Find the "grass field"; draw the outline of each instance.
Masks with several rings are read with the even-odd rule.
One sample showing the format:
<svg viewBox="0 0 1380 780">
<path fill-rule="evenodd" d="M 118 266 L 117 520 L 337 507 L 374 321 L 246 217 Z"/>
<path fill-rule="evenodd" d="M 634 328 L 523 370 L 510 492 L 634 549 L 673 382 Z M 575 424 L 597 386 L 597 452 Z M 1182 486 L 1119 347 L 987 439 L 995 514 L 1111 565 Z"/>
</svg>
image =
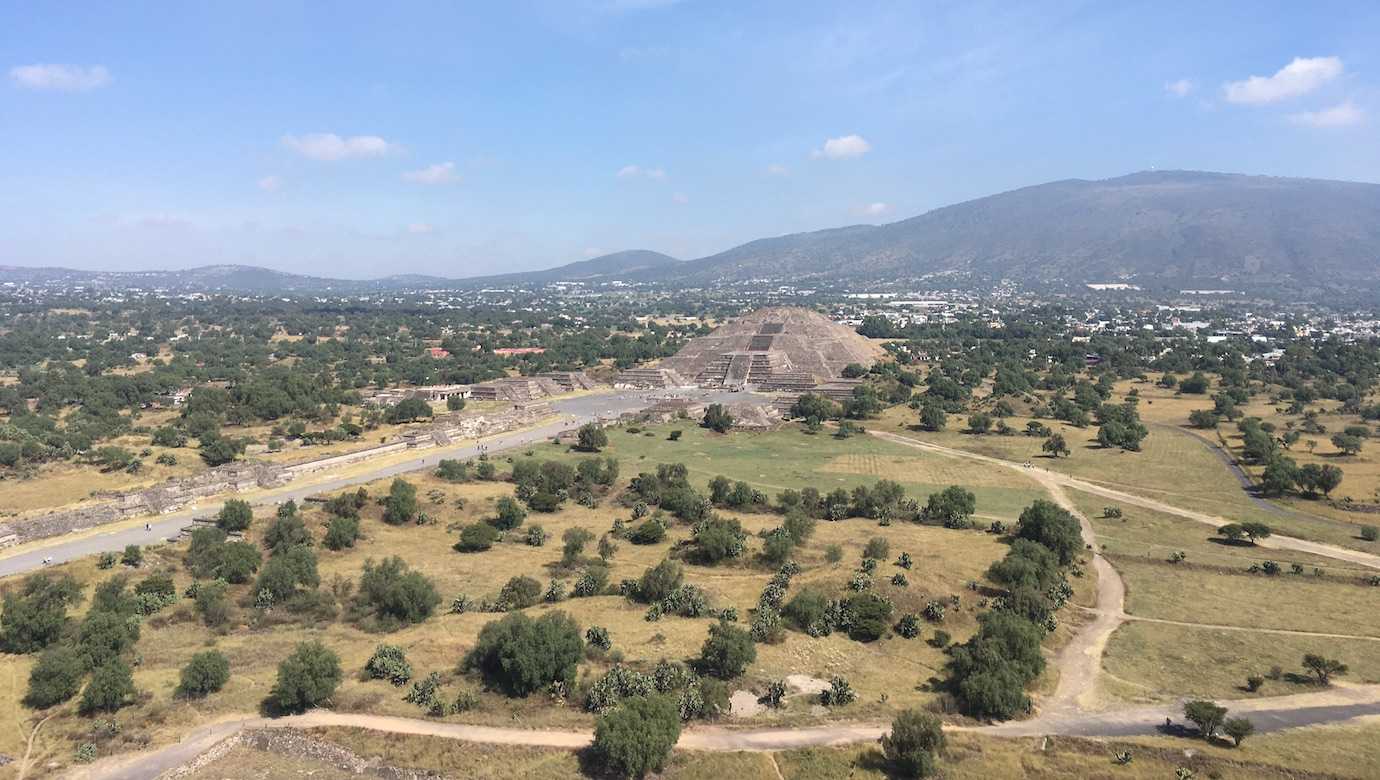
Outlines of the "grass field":
<svg viewBox="0 0 1380 780">
<path fill-rule="evenodd" d="M 367 506 L 362 524 L 365 537 L 355 549 L 338 553 L 318 549 L 323 592 L 357 575 L 366 558 L 397 555 L 434 580 L 443 600 L 439 614 L 421 624 L 386 635 L 368 633 L 339 620 L 304 626 L 289 615 L 278 615 L 255 629 L 246 624 L 252 610 L 240 609 L 230 631 L 215 635 L 199 623 L 185 600 L 144 621 L 134 674 L 142 702 L 117 714 L 130 740 L 168 741 L 199 724 L 232 714 L 256 712 L 274 681 L 277 664 L 303 639 L 320 639 L 339 654 L 347 677 L 333 700 L 335 709 L 416 717 L 420 711 L 401 700 L 405 690 L 355 677 L 379 642 L 402 645 L 418 677 L 436 670 L 444 675 L 449 693 L 478 686 L 455 671 L 480 628 L 496 614 L 443 614 L 452 597 L 462 593 L 478 598 L 494 595 L 508 578 L 523 573 L 545 583 L 555 575 L 562 531 L 579 526 L 599 535 L 630 513 L 609 498 L 593 510 L 568 502 L 560 513 L 528 515 L 527 524 L 542 524 L 551 538 L 542 548 L 522 543 L 521 530 L 486 553 L 462 554 L 451 550 L 459 525 L 491 516 L 494 500 L 513 491 L 508 483 L 449 484 L 429 475 L 413 477 L 425 509 L 436 523 L 395 527 L 380 522 L 380 507 Z M 851 486 L 875 481 L 876 477 L 823 470 L 841 458 L 906 459 L 908 492 L 924 500 L 924 491 L 945 486 L 951 463 L 863 437 L 842 441 L 795 432 L 718 436 L 687 428 L 681 442 L 668 442 L 664 430 L 651 437 L 615 431 L 609 453 L 623 460 L 621 486 L 639 470 L 679 459 L 695 464 L 694 477 L 703 483 L 718 472 L 768 487 Z M 882 528 L 872 521 L 820 522 L 814 538 L 795 556 L 804 568 L 790 591 L 815 583 L 842 593 L 868 538 L 882 535 L 890 541 L 892 559 L 904 550 L 916 561 L 904 590 L 887 582 L 896 569 L 884 561 L 875 578 L 878 589 L 896 602 L 896 614 L 921 611 L 927 600 L 958 597 L 959 607 L 950 607 L 942 627 L 960 642 L 972 632 L 980 595 L 965 588 L 1006 550 L 991 534 L 901 523 Z M 858 702 L 830 715 L 854 718 L 885 718 L 901 708 L 927 704 L 936 696 L 918 687 L 940 670 L 945 656 L 926 642 L 935 628 L 926 624 L 921 639 L 890 638 L 864 645 L 838 635 L 818 640 L 790 630 L 778 645 L 759 645 L 758 660 L 734 686 L 758 692 L 768 681 L 789 674 L 847 677 L 860 696 Z M 712 620 L 668 617 L 654 623 L 644 620 L 645 607 L 611 595 L 529 608 L 531 614 L 562 608 L 584 626 L 598 624 L 609 628 L 615 648 L 634 664 L 696 657 Z M 712 567 L 686 565 L 686 581 L 705 588 L 714 607 L 736 606 L 744 621 L 774 570 L 754 563 L 750 557 L 742 562 Z M 486 723 L 589 727 L 593 718 L 573 707 L 553 707 L 545 696 L 513 700 L 485 692 L 480 709 L 454 719 Z M 179 671 L 192 654 L 211 646 L 227 654 L 233 675 L 226 689 L 203 702 L 189 703 L 172 698 Z M 623 541 L 611 562 L 611 582 L 638 576 L 691 534 L 679 524 L 664 543 L 642 547 Z M 0 698 L 16 724 L 26 724 L 31 714 L 19 706 L 33 657 L 0 655 Z M 90 721 L 72 715 L 70 702 L 43 730 L 38 747 L 47 756 L 68 758 Z M 979 488 L 979 511 L 1011 518 L 1037 494 L 1031 485 L 1002 487 Z M 154 571 L 174 568 L 179 591 L 192 581 L 179 567 L 183 544 L 150 549 L 134 581 Z M 761 722 L 795 723 L 820 718 L 803 698 Z M 88 559 L 61 566 L 90 588 L 110 575 Z M 27 726 L 0 731 L 0 753 L 20 753 Z M 737 515 L 751 534 L 776 526 L 781 518 L 770 514 Z M 319 540 L 326 514 L 308 503 L 303 510 L 309 528 Z M 604 662 L 582 663 L 580 677 L 597 677 L 607 668 Z M 835 543 L 845 551 L 841 562 L 828 563 L 823 552 Z M 576 457 L 544 444 L 534 451 L 544 457 Z M 255 519 L 251 540 L 268 527 L 267 509 Z M 386 481 L 367 486 L 372 496 L 387 492 Z M 247 597 L 247 584 L 231 591 L 236 602 Z M 761 548 L 756 536 L 749 538 L 750 554 Z M 577 571 L 560 575 L 570 584 Z"/>
</svg>

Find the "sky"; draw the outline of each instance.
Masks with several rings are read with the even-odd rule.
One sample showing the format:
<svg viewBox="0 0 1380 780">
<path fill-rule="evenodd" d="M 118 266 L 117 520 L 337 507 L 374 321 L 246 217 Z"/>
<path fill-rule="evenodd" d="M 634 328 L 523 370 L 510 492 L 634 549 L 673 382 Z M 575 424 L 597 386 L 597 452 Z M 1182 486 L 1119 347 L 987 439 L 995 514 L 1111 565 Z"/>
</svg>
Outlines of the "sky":
<svg viewBox="0 0 1380 780">
<path fill-rule="evenodd" d="M 423 272 L 454 277 L 549 267 L 623 249 L 652 249 L 691 260 L 756 238 L 853 224 L 891 222 L 949 204 L 1050 180 L 1107 178 L 1155 167 L 1380 182 L 1380 2 L 865 2 L 657 0 L 554 0 L 550 2 L 232 2 L 30 3 L 0 0 L 0 264 L 111 270 L 165 269 L 233 262 L 349 279 Z"/>
</svg>

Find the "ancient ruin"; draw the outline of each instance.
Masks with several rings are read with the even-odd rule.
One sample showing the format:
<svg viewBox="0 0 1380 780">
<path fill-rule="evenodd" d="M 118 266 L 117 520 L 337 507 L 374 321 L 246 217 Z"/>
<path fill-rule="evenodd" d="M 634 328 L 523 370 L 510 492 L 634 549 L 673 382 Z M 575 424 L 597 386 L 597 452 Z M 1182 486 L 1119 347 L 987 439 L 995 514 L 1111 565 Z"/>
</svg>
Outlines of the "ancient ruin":
<svg viewBox="0 0 1380 780">
<path fill-rule="evenodd" d="M 662 361 L 657 369 L 688 378 L 701 388 L 750 389 L 766 391 L 800 392 L 839 378 L 845 366 L 853 363 L 870 367 L 881 354 L 881 349 L 866 338 L 816 312 L 801 308 L 769 308 L 752 312 L 701 337 L 693 339 L 675 355 Z"/>
</svg>

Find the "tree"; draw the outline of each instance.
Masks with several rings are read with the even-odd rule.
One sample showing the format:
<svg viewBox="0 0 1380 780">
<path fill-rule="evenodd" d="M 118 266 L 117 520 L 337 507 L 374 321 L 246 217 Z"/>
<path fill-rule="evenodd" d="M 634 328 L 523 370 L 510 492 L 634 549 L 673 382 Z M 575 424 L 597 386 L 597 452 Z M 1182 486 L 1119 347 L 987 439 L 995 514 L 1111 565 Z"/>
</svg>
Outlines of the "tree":
<svg viewBox="0 0 1380 780">
<path fill-rule="evenodd" d="M 724 560 L 741 557 L 745 549 L 746 534 L 738 520 L 715 515 L 695 527 L 693 538 L 697 562 L 714 565 Z"/>
<path fill-rule="evenodd" d="M 354 546 L 360 535 L 359 519 L 355 517 L 349 517 L 335 516 L 329 521 L 323 539 L 323 545 L 328 549 L 337 551 Z"/>
<path fill-rule="evenodd" d="M 731 679 L 741 675 L 752 662 L 756 661 L 756 648 L 748 631 L 723 621 L 710 626 L 708 636 L 701 649 L 700 665 L 706 673 L 722 679 Z"/>
<path fill-rule="evenodd" d="M 272 556 L 260 571 L 254 587 L 254 593 L 267 593 L 275 605 L 290 600 L 303 589 L 314 589 L 319 586 L 320 580 L 318 572 L 316 555 L 310 547 L 296 545 L 279 554 Z"/>
<path fill-rule="evenodd" d="M 708 406 L 705 411 L 702 423 L 704 427 L 719 433 L 726 433 L 732 428 L 734 420 L 731 414 L 722 404 L 715 403 Z"/>
<path fill-rule="evenodd" d="M 495 504 L 496 516 L 488 520 L 489 524 L 499 531 L 511 530 L 521 526 L 526 517 L 527 513 L 520 503 L 510 496 L 501 496 Z"/>
<path fill-rule="evenodd" d="M 74 647 L 64 645 L 51 648 L 41 654 L 29 674 L 28 687 L 24 700 L 26 706 L 41 709 L 47 708 L 68 700 L 78 692 L 87 667 Z"/>
<path fill-rule="evenodd" d="M 97 712 L 114 712 L 130 703 L 135 694 L 131 671 L 127 665 L 117 657 L 112 657 L 95 669 L 83 693 L 79 708 L 81 714 L 89 714 Z"/>
<path fill-rule="evenodd" d="M 395 424 L 410 422 L 420 419 L 427 419 L 432 417 L 433 412 L 428 402 L 420 398 L 406 398 L 394 405 L 389 411 L 387 417 L 388 422 Z"/>
<path fill-rule="evenodd" d="M 293 653 L 280 663 L 276 681 L 269 695 L 271 701 L 280 710 L 286 712 L 302 712 L 329 700 L 342 680 L 343 676 L 338 655 L 317 641 L 299 643 Z"/>
<path fill-rule="evenodd" d="M 1207 377 L 1200 371 L 1183 380 L 1179 384 L 1179 389 L 1182 393 L 1200 395 L 1206 393 L 1209 388 L 1210 383 Z"/>
<path fill-rule="evenodd" d="M 1256 521 L 1249 521 L 1241 524 L 1243 531 L 1253 544 L 1272 535 L 1272 531 L 1269 525 Z"/>
<path fill-rule="evenodd" d="M 577 665 L 583 655 L 583 644 L 578 625 L 563 611 L 553 611 L 534 619 L 521 612 L 511 613 L 499 620 L 488 623 L 481 630 L 474 646 L 464 661 L 464 667 L 478 670 L 489 685 L 500 689 L 509 695 L 524 697 L 555 682 L 572 683 Z"/>
<path fill-rule="evenodd" d="M 200 440 L 199 455 L 208 466 L 216 467 L 233 461 L 245 450 L 245 442 L 218 435 Z"/>
<path fill-rule="evenodd" d="M 627 697 L 616 707 L 598 718 L 592 747 L 607 769 L 620 776 L 631 778 L 643 778 L 648 772 L 660 772 L 680 735 L 681 721 L 679 709 L 675 700 L 667 695 Z"/>
<path fill-rule="evenodd" d="M 1062 565 L 1069 565 L 1085 546 L 1078 521 L 1066 510 L 1045 499 L 1038 499 L 1022 512 L 1015 530 L 1015 536 L 1040 543 L 1057 554 Z"/>
<path fill-rule="evenodd" d="M 1363 441 L 1360 437 L 1344 433 L 1334 434 L 1331 438 L 1331 443 L 1345 455 L 1349 456 L 1358 454 L 1362 448 Z"/>
<path fill-rule="evenodd" d="M 10 653 L 32 653 L 46 648 L 60 637 L 67 623 L 67 608 L 80 600 L 82 588 L 71 575 L 52 576 L 44 572 L 28 577 L 18 592 L 12 590 L 4 594 L 3 614 L 0 618 L 0 649 Z"/>
<path fill-rule="evenodd" d="M 365 673 L 372 679 L 385 679 L 395 686 L 402 686 L 412 678 L 412 669 L 402 648 L 392 645 L 379 645 L 365 666 Z"/>
<path fill-rule="evenodd" d="M 382 520 L 391 525 L 401 525 L 414 520 L 417 516 L 419 509 L 419 505 L 415 486 L 400 478 L 395 478 L 390 487 L 389 494 L 385 500 L 385 509 Z"/>
<path fill-rule="evenodd" d="M 248 529 L 253 519 L 253 513 L 249 504 L 243 500 L 235 499 L 228 499 L 216 517 L 216 526 L 227 533 L 242 532 Z"/>
<path fill-rule="evenodd" d="M 1203 739 L 1210 739 L 1222 725 L 1226 717 L 1227 709 L 1211 701 L 1203 700 L 1194 700 L 1184 703 L 1184 712 L 1185 718 L 1196 725 Z"/>
<path fill-rule="evenodd" d="M 540 582 L 533 578 L 519 575 L 511 578 L 502 587 L 498 596 L 498 603 L 506 610 L 511 611 L 524 609 L 535 605 L 541 601 L 543 591 Z"/>
<path fill-rule="evenodd" d="M 608 437 L 604 429 L 595 423 L 591 422 L 583 425 L 578 429 L 576 449 L 580 451 L 596 453 L 608 446 Z"/>
<path fill-rule="evenodd" d="M 953 484 L 938 493 L 930 494 L 924 512 L 924 517 L 933 522 L 938 522 L 949 528 L 962 528 L 967 526 L 976 509 L 976 498 L 974 492 Z"/>
<path fill-rule="evenodd" d="M 991 429 L 993 422 L 991 416 L 985 413 L 978 412 L 969 416 L 967 421 L 969 433 L 980 435 L 987 434 Z"/>
<path fill-rule="evenodd" d="M 940 719 L 934 714 L 917 709 L 907 709 L 898 714 L 893 721 L 890 732 L 881 739 L 883 753 L 894 771 L 902 777 L 921 778 L 933 775 L 936 770 L 935 762 L 937 754 L 943 751 L 946 741 Z"/>
<path fill-rule="evenodd" d="M 179 683 L 174 694 L 181 698 L 202 698 L 221 689 L 230 678 L 229 661 L 225 655 L 215 650 L 209 650 L 194 654 L 187 664 L 181 670 Z"/>
<path fill-rule="evenodd" d="M 1235 523 L 1229 523 L 1216 528 L 1217 535 L 1224 537 L 1230 543 L 1239 543 L 1245 538 L 1246 534 L 1245 528 L 1241 524 Z"/>
<path fill-rule="evenodd" d="M 269 549 L 272 555 L 279 555 L 288 550 L 298 546 L 309 547 L 313 542 L 310 532 L 306 527 L 304 520 L 296 512 L 278 516 L 271 522 L 262 539 L 264 546 Z"/>
<path fill-rule="evenodd" d="M 1042 445 L 1042 451 L 1049 454 L 1052 457 L 1057 458 L 1061 455 L 1066 457 L 1072 454 L 1064 436 L 1060 433 L 1052 433 L 1045 441 Z"/>
<path fill-rule="evenodd" d="M 455 395 L 450 395 L 446 400 L 446 406 L 448 411 L 462 411 L 466 405 L 466 399 L 457 394 Z"/>
<path fill-rule="evenodd" d="M 1245 738 L 1254 733 L 1254 724 L 1248 719 L 1243 717 L 1227 718 L 1223 723 L 1222 728 L 1223 732 L 1228 736 L 1232 738 L 1235 746 L 1240 747 Z"/>
<path fill-rule="evenodd" d="M 924 429 L 935 432 L 943 431 L 947 423 L 947 416 L 942 406 L 932 401 L 928 401 L 921 407 L 920 418 L 920 424 Z"/>
<path fill-rule="evenodd" d="M 1303 659 L 1303 666 L 1317 677 L 1319 685 L 1328 686 L 1332 677 L 1344 675 L 1348 670 L 1348 666 L 1339 660 L 1327 658 L 1316 654 L 1306 654 Z"/>
<path fill-rule="evenodd" d="M 366 622 L 373 628 L 386 631 L 395 629 L 403 625 L 419 623 L 431 616 L 441 599 L 432 581 L 419 572 L 410 570 L 400 557 L 392 556 L 375 565 L 372 559 L 366 561 L 362 570 L 357 591 L 352 606 L 360 619 L 369 618 Z"/>
<path fill-rule="evenodd" d="M 849 618 L 848 629 L 849 637 L 855 641 L 868 642 L 877 640 L 885 634 L 892 611 L 892 606 L 889 601 L 874 593 L 866 592 L 848 598 L 845 602 L 845 610 Z"/>
<path fill-rule="evenodd" d="M 1220 419 L 1218 415 L 1214 410 L 1204 409 L 1197 409 L 1191 411 L 1189 415 L 1189 422 L 1193 427 L 1203 429 L 1210 429 L 1215 428 L 1219 425 Z"/>
<path fill-rule="evenodd" d="M 1317 486 L 1325 495 L 1329 495 L 1335 488 L 1339 486 L 1343 478 L 1343 470 L 1339 467 L 1330 464 L 1321 466 L 1316 482 Z"/>
</svg>

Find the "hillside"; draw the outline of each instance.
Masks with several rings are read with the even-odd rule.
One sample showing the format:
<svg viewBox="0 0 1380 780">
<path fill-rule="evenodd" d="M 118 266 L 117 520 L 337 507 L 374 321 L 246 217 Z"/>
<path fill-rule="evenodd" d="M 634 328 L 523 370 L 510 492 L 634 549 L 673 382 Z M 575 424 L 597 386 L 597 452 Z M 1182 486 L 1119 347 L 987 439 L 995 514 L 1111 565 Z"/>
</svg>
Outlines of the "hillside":
<svg viewBox="0 0 1380 780">
<path fill-rule="evenodd" d="M 953 274 L 1034 282 L 1119 280 L 1202 280 L 1278 283 L 1380 279 L 1380 185 L 1333 181 L 1177 171 L 1140 173 L 1103 181 L 1066 180 L 1029 187 L 950 206 L 887 225 L 851 227 L 762 239 L 660 273 L 657 278 L 684 283 L 739 281 L 752 278 L 887 281 Z"/>
</svg>

